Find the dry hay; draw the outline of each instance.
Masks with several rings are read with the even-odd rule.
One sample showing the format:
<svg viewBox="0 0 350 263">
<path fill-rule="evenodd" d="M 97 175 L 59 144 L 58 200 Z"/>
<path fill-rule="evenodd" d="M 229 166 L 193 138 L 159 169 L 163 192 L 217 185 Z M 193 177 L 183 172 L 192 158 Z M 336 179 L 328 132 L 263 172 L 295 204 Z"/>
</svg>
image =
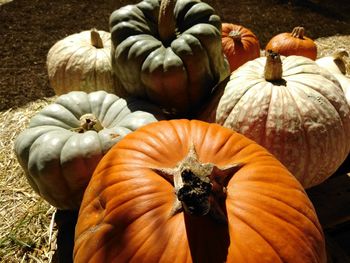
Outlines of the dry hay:
<svg viewBox="0 0 350 263">
<path fill-rule="evenodd" d="M 56 209 L 51 206 L 36 194 L 28 184 L 22 169 L 17 161 L 13 149 L 13 144 L 15 139 L 21 131 L 25 129 L 30 119 L 41 109 L 46 105 L 54 101 L 55 97 L 43 98 L 16 109 L 13 108 L 0 112 L 0 189 L 1 193 L 0 210 L 0 262 L 56 262 L 54 253 L 57 249 L 57 228 L 53 220 Z M 315 40 L 318 46 L 319 57 L 329 55 L 339 48 L 345 48 L 349 53 L 350 41 L 350 35 L 346 36 L 337 36 L 321 38 Z"/>
<path fill-rule="evenodd" d="M 324 37 L 316 39 L 315 42 L 317 44 L 318 50 L 318 57 L 328 56 L 333 54 L 334 52 L 338 50 L 343 49 L 347 51 L 349 55 L 349 57 L 344 57 L 346 64 L 346 75 L 350 77 L 350 35 L 334 35 L 336 36 L 328 37 Z"/>
<path fill-rule="evenodd" d="M 53 101 L 54 98 L 49 98 L 36 101 L 28 104 L 20 108 L 7 110 L 0 113 L 0 190 L 1 194 L 0 207 L 0 262 L 52 262 L 53 256 L 56 249 L 56 241 L 57 231 L 52 220 L 56 209 L 51 206 L 36 194 L 29 185 L 22 169 L 17 161 L 13 148 L 14 141 L 17 136 L 27 125 L 31 117 L 43 107 Z"/>
<path fill-rule="evenodd" d="M 315 42 L 318 48 L 318 57 L 321 57 L 331 55 L 335 51 L 339 49 L 344 49 L 348 51 L 350 56 L 350 35 L 334 35 L 336 36 L 327 37 L 323 37 L 315 39 Z"/>
</svg>

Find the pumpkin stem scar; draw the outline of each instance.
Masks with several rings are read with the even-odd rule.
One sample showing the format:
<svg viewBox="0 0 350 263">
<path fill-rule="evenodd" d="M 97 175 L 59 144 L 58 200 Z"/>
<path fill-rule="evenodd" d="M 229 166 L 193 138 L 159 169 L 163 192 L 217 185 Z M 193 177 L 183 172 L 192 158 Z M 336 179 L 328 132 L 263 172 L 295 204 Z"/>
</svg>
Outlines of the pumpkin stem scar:
<svg viewBox="0 0 350 263">
<path fill-rule="evenodd" d="M 227 221 L 226 213 L 224 211 L 224 205 L 227 193 L 227 185 L 232 177 L 242 166 L 242 164 L 234 164 L 223 167 L 218 167 L 211 163 L 200 163 L 193 144 L 191 145 L 187 156 L 181 161 L 177 163 L 175 167 L 171 168 L 153 168 L 153 171 L 159 174 L 170 182 L 173 183 L 175 191 L 175 200 L 170 215 L 171 216 L 183 211 L 192 216 L 203 216 L 208 215 L 214 219 L 217 223 L 226 223 Z"/>
<path fill-rule="evenodd" d="M 266 62 L 264 70 L 264 77 L 266 81 L 272 82 L 277 85 L 285 85 L 286 83 L 284 79 L 283 81 L 282 74 L 282 62 L 279 54 L 270 50 L 268 50 L 266 56 Z"/>
<path fill-rule="evenodd" d="M 102 124 L 100 122 L 93 114 L 89 113 L 81 116 L 79 120 L 80 122 L 80 126 L 76 128 L 71 129 L 71 130 L 79 133 L 83 133 L 89 130 L 93 130 L 97 132 L 101 131 L 103 128 Z"/>
<path fill-rule="evenodd" d="M 164 46 L 168 46 L 171 42 L 172 40 L 176 38 L 177 33 L 176 32 L 176 23 L 174 15 L 174 10 L 176 2 L 176 0 L 162 0 L 160 5 L 158 19 L 158 31 L 160 40 L 162 40 Z"/>
</svg>

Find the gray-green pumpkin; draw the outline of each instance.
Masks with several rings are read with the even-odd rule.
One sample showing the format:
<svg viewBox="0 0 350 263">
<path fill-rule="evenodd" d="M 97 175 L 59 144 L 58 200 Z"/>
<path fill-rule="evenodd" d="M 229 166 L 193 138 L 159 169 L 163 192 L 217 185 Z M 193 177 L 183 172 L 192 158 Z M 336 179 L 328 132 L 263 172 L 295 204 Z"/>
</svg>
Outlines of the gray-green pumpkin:
<svg viewBox="0 0 350 263">
<path fill-rule="evenodd" d="M 89 93 L 81 91 L 73 91 L 58 97 L 55 102 L 45 107 L 31 119 L 28 128 L 21 132 L 15 141 L 14 149 L 18 160 L 23 169 L 32 188 L 42 197 L 52 205 L 58 208 L 74 210 L 79 208 L 82 196 L 96 166 L 107 151 L 127 134 L 146 124 L 157 121 L 164 118 L 159 108 L 148 103 L 136 99 L 126 100 L 104 91 L 97 91 Z"/>
<path fill-rule="evenodd" d="M 137 4 L 124 6 L 114 11 L 110 17 L 110 28 L 112 44 L 112 69 L 123 87 L 119 87 L 119 94 L 136 96 L 145 98 L 161 106 L 167 111 L 176 114 L 187 114 L 196 110 L 210 94 L 215 85 L 229 75 L 229 66 L 223 54 L 221 43 L 221 20 L 212 7 L 206 3 L 196 0 L 143 0 Z"/>
</svg>

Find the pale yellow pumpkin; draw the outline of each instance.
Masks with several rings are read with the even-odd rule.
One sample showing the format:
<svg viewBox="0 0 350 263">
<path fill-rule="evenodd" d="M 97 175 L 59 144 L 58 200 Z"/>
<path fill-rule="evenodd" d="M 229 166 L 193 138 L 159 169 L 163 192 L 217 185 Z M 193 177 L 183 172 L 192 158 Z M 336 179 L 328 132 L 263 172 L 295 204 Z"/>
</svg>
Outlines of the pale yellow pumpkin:
<svg viewBox="0 0 350 263">
<path fill-rule="evenodd" d="M 218 96 L 218 103 L 199 118 L 203 120 L 213 121 L 239 132 L 254 140 L 266 148 L 272 153 L 292 172 L 306 189 L 321 183 L 334 173 L 349 154 L 350 144 L 350 109 L 339 83 L 329 72 L 317 65 L 315 61 L 302 56 L 280 56 L 274 52 L 265 57 L 258 58 L 247 63 L 232 73 L 229 80 L 223 87 L 222 95 Z"/>
<path fill-rule="evenodd" d="M 73 91 L 79 91 L 90 92 L 100 90 L 104 90 L 114 94 L 114 85 L 111 64 L 111 46 L 110 33 L 93 29 L 71 35 L 55 43 L 48 52 L 47 61 L 47 66 L 49 81 L 51 86 L 56 94 L 59 95 Z"/>
</svg>

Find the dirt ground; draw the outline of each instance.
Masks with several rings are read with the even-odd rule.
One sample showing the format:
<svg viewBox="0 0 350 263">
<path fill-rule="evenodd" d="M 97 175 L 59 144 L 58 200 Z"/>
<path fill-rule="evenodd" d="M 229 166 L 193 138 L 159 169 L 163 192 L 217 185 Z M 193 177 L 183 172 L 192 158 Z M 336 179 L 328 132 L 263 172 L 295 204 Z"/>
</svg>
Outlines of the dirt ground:
<svg viewBox="0 0 350 263">
<path fill-rule="evenodd" d="M 0 67 L 0 110 L 5 110 L 11 107 L 21 106 L 36 99 L 53 95 L 53 90 L 49 87 L 45 65 L 47 53 L 54 43 L 68 35 L 93 28 L 109 31 L 108 20 L 112 11 L 124 5 L 139 2 L 138 0 L 101 0 L 87 1 L 73 0 L 69 1 L 65 0 L 15 0 L 0 6 L 0 56 L 1 60 Z M 263 47 L 272 36 L 281 32 L 288 32 L 295 26 L 300 25 L 305 27 L 306 35 L 314 39 L 322 37 L 337 35 L 350 35 L 350 4 L 349 0 L 300 1 L 264 0 L 260 1 L 256 0 L 235 1 L 229 0 L 206 0 L 218 13 L 224 22 L 238 23 L 249 28 L 258 36 Z"/>
</svg>

